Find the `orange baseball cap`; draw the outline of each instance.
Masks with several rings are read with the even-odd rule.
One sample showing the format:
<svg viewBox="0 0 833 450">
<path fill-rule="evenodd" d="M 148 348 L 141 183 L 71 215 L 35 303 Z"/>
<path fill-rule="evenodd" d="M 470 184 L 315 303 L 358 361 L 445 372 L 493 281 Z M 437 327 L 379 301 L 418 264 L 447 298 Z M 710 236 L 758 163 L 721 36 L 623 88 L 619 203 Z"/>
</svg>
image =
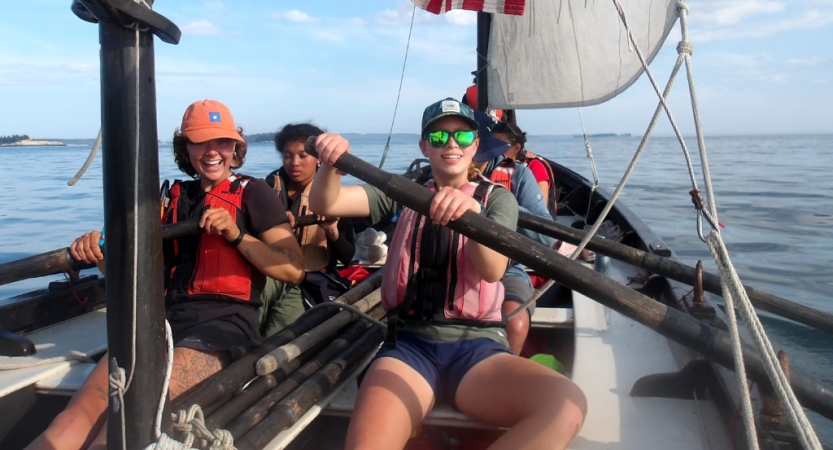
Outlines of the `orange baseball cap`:
<svg viewBox="0 0 833 450">
<path fill-rule="evenodd" d="M 199 143 L 215 139 L 226 138 L 241 141 L 245 141 L 238 132 L 229 109 L 219 101 L 206 99 L 192 103 L 185 112 L 182 119 L 181 131 L 189 141 Z"/>
</svg>

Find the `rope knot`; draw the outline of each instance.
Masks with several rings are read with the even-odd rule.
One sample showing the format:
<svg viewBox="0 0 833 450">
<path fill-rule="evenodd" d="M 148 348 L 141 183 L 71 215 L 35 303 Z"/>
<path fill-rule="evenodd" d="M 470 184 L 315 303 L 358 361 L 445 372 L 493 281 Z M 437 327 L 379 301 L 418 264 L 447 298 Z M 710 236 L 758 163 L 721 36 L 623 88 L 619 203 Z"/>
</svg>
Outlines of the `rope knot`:
<svg viewBox="0 0 833 450">
<path fill-rule="evenodd" d="M 700 193 L 700 189 L 692 189 L 689 193 L 696 210 L 700 211 L 704 211 L 704 201 Z"/>
<path fill-rule="evenodd" d="M 110 395 L 112 404 L 113 412 L 118 412 L 121 407 L 121 400 L 126 390 L 126 371 L 122 368 L 117 366 L 109 373 L 109 379 Z M 114 364 L 115 360 L 113 360 Z"/>
<path fill-rule="evenodd" d="M 693 44 L 690 43 L 692 42 L 686 41 L 680 41 L 677 46 L 677 50 L 678 54 L 685 54 L 692 55 L 693 53 Z"/>
<path fill-rule="evenodd" d="M 676 11 L 678 16 L 680 16 L 682 12 L 686 12 L 684 13 L 689 14 L 689 8 L 687 4 L 683 1 L 678 1 L 676 4 Z"/>
</svg>

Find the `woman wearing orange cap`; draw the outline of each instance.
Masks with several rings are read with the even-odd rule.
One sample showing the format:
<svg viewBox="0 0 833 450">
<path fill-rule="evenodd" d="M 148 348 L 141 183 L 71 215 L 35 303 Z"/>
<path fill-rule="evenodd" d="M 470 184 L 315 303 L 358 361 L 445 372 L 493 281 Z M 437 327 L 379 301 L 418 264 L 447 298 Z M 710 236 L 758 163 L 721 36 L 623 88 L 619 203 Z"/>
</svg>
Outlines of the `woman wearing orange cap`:
<svg viewBox="0 0 833 450">
<path fill-rule="evenodd" d="M 281 203 L 265 181 L 232 173 L 244 164 L 247 146 L 227 107 L 215 100 L 203 100 L 191 104 L 183 116 L 181 129 L 174 132 L 173 153 L 179 168 L 194 180 L 174 183 L 164 207 L 163 221 L 167 224 L 198 217 L 203 232 L 200 236 L 183 238 L 164 246 L 166 317 L 172 328 L 175 348 L 169 395 L 174 399 L 262 342 L 258 309 L 266 276 L 292 284 L 299 284 L 304 275 L 302 256 Z M 76 449 L 105 444 L 104 414 L 108 400 L 108 366 L 106 357 L 99 363 L 62 413 L 55 418 L 46 431 L 30 444 L 29 449 Z M 104 256 L 99 245 L 100 232 L 94 231 L 77 238 L 69 249 L 75 259 L 103 266 Z"/>
</svg>

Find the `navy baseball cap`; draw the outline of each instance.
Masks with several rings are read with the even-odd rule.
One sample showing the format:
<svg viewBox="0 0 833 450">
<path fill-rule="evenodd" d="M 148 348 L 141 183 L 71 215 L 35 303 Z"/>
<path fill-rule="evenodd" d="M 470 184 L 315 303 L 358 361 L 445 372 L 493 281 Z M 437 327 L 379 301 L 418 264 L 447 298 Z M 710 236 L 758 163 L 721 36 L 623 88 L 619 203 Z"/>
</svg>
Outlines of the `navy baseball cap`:
<svg viewBox="0 0 833 450">
<path fill-rule="evenodd" d="M 479 145 L 476 153 L 473 158 L 473 162 L 486 162 L 496 158 L 505 154 L 511 145 L 493 136 L 492 131 L 496 124 L 490 116 L 483 112 L 479 111 L 474 111 L 474 117 L 479 125 Z"/>
<path fill-rule="evenodd" d="M 449 97 L 428 106 L 424 111 L 422 121 L 422 133 L 424 134 L 429 126 L 435 122 L 445 117 L 449 117 L 454 116 L 459 117 L 470 124 L 474 130 L 478 130 L 479 124 L 474 115 L 474 111 L 468 106 L 460 102 L 453 98 Z"/>
</svg>

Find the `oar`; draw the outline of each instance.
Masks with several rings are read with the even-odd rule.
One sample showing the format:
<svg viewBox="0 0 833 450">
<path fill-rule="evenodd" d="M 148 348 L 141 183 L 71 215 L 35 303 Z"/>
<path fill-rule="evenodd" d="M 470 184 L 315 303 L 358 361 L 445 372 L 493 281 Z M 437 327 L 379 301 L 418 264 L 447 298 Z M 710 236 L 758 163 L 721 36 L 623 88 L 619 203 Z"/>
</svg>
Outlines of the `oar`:
<svg viewBox="0 0 833 450">
<path fill-rule="evenodd" d="M 587 248 L 600 253 L 660 275 L 691 285 L 695 285 L 696 269 L 669 258 L 663 257 L 599 237 L 593 237 L 588 243 Z M 744 285 L 750 300 L 755 307 L 829 333 L 833 333 L 833 315 Z M 586 232 L 525 212 L 520 212 L 518 222 L 519 226 L 536 232 L 577 244 L 584 238 Z M 703 272 L 703 289 L 718 295 L 722 295 L 721 282 L 720 277 L 711 273 Z"/>
<path fill-rule="evenodd" d="M 318 216 L 313 214 L 306 215 L 300 216 L 296 218 L 294 228 L 301 228 L 309 226 L 328 222 L 332 222 L 338 220 L 338 218 L 330 218 L 318 219 Z"/>
<path fill-rule="evenodd" d="M 26 279 L 70 271 L 76 271 L 93 267 L 94 265 L 73 260 L 69 252 L 70 248 L 66 247 L 52 251 L 10 262 L 0 264 L 0 285 L 6 284 Z M 163 240 L 175 239 L 199 233 L 200 229 L 198 219 L 194 219 L 163 226 L 161 232 Z"/>
<path fill-rule="evenodd" d="M 541 273 L 634 320 L 728 368 L 733 370 L 732 344 L 728 334 L 666 305 L 649 298 L 562 255 L 549 248 L 469 210 L 460 219 L 449 223 L 448 227 Z M 418 188 L 415 183 L 403 177 L 385 172 L 347 152 L 335 163 L 335 167 L 380 189 L 389 197 L 424 215 L 428 215 L 433 193 L 425 188 Z M 833 420 L 833 391 L 796 368 L 791 368 L 791 385 L 796 395 L 803 405 Z M 758 352 L 749 345 L 744 345 L 743 355 L 749 376 L 760 384 L 769 384 L 765 369 Z M 308 140 L 305 149 L 310 155 L 317 156 L 312 140 Z"/>
</svg>

